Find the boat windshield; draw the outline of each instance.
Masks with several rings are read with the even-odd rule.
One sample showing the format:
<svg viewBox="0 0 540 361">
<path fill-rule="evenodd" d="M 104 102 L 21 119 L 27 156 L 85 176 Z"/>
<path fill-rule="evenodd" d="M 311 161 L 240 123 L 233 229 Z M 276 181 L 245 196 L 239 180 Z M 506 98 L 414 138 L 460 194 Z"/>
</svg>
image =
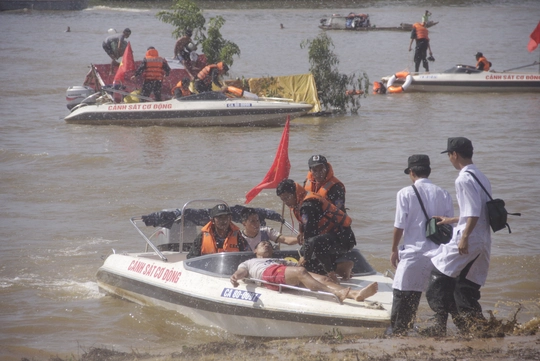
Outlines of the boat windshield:
<svg viewBox="0 0 540 361">
<path fill-rule="evenodd" d="M 193 258 L 184 261 L 185 268 L 192 271 L 218 277 L 230 277 L 237 269 L 239 264 L 255 256 L 253 252 L 229 252 L 225 253 L 211 254 Z M 353 274 L 361 276 L 375 274 L 376 272 L 357 249 L 354 249 L 346 255 L 344 257 L 354 262 Z M 298 260 L 299 255 L 297 250 L 275 250 L 272 258 L 281 259 L 291 257 Z"/>
<path fill-rule="evenodd" d="M 467 73 L 465 74 L 476 73 L 480 73 L 483 71 L 477 69 L 473 66 L 467 65 L 457 65 L 445 71 L 443 72 L 445 73 L 456 74 L 460 74 Z"/>
<path fill-rule="evenodd" d="M 191 95 L 177 99 L 179 101 L 196 101 L 215 100 L 226 100 L 229 98 L 221 92 L 216 92 L 210 91 L 212 92 L 206 92 L 198 94 Z"/>
</svg>

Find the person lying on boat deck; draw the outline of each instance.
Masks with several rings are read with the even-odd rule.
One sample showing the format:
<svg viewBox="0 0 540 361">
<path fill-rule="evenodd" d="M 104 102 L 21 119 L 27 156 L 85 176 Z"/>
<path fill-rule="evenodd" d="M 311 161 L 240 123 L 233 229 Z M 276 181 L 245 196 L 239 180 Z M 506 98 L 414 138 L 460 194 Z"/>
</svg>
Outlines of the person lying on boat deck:
<svg viewBox="0 0 540 361">
<path fill-rule="evenodd" d="M 430 40 L 428 34 L 428 30 L 426 27 L 426 22 L 412 24 L 414 25 L 410 36 L 409 53 L 412 49 L 412 44 L 413 40 L 416 40 L 415 52 L 414 57 L 415 68 L 415 72 L 419 71 L 420 62 L 422 62 L 423 66 L 428 73 L 429 69 L 429 64 L 427 58 L 427 53 L 428 49 L 431 57 L 433 56 L 430 46 Z"/>
<path fill-rule="evenodd" d="M 478 51 L 475 55 L 476 61 L 477 59 L 476 69 L 478 70 L 489 71 L 491 67 L 492 63 L 487 60 L 483 55 L 483 53 L 479 52 Z"/>
<path fill-rule="evenodd" d="M 214 84 L 221 89 L 225 86 L 220 82 L 219 77 L 227 73 L 229 69 L 226 63 L 220 62 L 216 64 L 212 64 L 208 65 L 201 70 L 197 75 L 195 79 L 195 90 L 199 93 L 205 92 L 212 91 L 212 84 Z"/>
<path fill-rule="evenodd" d="M 285 179 L 277 186 L 276 193 L 285 204 L 292 210 L 300 225 L 298 241 L 302 246 L 303 256 L 300 261 L 300 265 L 304 266 L 311 272 L 327 275 L 336 281 L 338 275 L 345 279 L 350 279 L 353 263 L 344 257 L 356 244 L 355 236 L 351 228 L 352 221 L 349 216 L 323 197 L 315 193 L 307 192 L 302 186 L 290 179 Z"/>
<path fill-rule="evenodd" d="M 142 73 L 144 78 L 141 95 L 145 97 L 149 97 L 153 93 L 156 101 L 162 101 L 161 95 L 162 81 L 164 76 L 168 76 L 171 70 L 167 62 L 164 58 L 160 57 L 158 51 L 152 46 L 147 49 L 146 55 L 139 67 L 131 78 L 133 80 Z"/>
<path fill-rule="evenodd" d="M 318 155 L 313 155 L 308 162 L 309 169 L 306 180 L 304 182 L 304 187 L 306 191 L 316 193 L 325 198 L 339 209 L 346 213 L 345 204 L 345 188 L 342 182 L 336 178 L 331 164 L 327 162 L 326 156 Z"/>
<path fill-rule="evenodd" d="M 272 244 L 268 241 L 262 241 L 257 246 L 255 250 L 256 257 L 248 260 L 240 264 L 237 270 L 230 278 L 231 284 L 235 287 L 240 286 L 238 281 L 248 277 L 261 280 L 272 283 L 296 286 L 302 285 L 312 291 L 320 291 L 332 293 L 342 301 L 346 298 L 350 298 L 359 301 L 363 301 L 367 298 L 375 294 L 378 290 L 378 284 L 375 282 L 359 290 L 352 290 L 348 287 L 344 287 L 335 283 L 328 277 L 309 272 L 303 267 L 294 262 L 289 261 L 282 259 L 272 259 L 273 251 Z M 279 287 L 272 285 L 264 284 L 268 289 L 278 290 Z"/>
<path fill-rule="evenodd" d="M 218 204 L 211 209 L 210 213 L 211 221 L 204 226 L 199 234 L 194 240 L 193 245 L 186 258 L 191 258 L 203 255 L 224 252 L 234 252 L 245 251 L 249 249 L 247 244 L 238 227 L 232 223 L 232 215 L 229 207 L 225 204 Z"/>
<path fill-rule="evenodd" d="M 189 88 L 190 83 L 190 79 L 188 78 L 183 78 L 182 80 L 177 83 L 175 87 L 171 90 L 171 92 L 175 99 L 179 99 L 183 97 L 188 96 L 193 94 Z"/>
<path fill-rule="evenodd" d="M 259 243 L 263 241 L 271 241 L 277 244 L 281 243 L 289 245 L 298 244 L 297 237 L 288 237 L 284 236 L 279 232 L 270 227 L 261 225 L 259 214 L 256 209 L 247 207 L 241 211 L 241 222 L 244 226 L 244 230 L 242 230 L 242 234 L 247 242 L 249 250 L 254 251 Z"/>
<path fill-rule="evenodd" d="M 111 68 L 120 64 L 116 61 L 121 57 L 122 57 L 127 46 L 127 41 L 124 40 L 130 37 L 131 31 L 129 28 L 125 28 L 122 34 L 118 34 L 112 35 L 108 37 L 103 41 L 102 46 L 105 51 L 109 56 L 112 59 Z"/>
</svg>

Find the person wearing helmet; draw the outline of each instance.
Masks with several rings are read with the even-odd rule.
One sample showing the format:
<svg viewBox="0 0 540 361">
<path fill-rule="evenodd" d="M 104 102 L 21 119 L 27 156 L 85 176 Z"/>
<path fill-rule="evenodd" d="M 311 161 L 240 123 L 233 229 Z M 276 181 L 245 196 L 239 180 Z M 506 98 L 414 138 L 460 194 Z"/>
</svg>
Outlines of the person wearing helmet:
<svg viewBox="0 0 540 361">
<path fill-rule="evenodd" d="M 479 52 L 478 51 L 475 55 L 477 61 L 476 68 L 477 70 L 488 71 L 489 71 L 492 64 L 483 56 L 483 53 Z"/>
<path fill-rule="evenodd" d="M 226 63 L 220 62 L 216 64 L 212 64 L 208 65 L 199 72 L 195 80 L 195 88 L 198 93 L 212 91 L 212 84 L 214 84 L 220 88 L 223 88 L 224 85 L 220 82 L 219 77 L 227 73 L 229 69 Z"/>
<path fill-rule="evenodd" d="M 117 60 L 122 57 L 127 46 L 127 42 L 125 39 L 129 38 L 131 31 L 128 27 L 120 34 L 117 34 L 109 36 L 103 41 L 102 46 L 105 51 L 109 56 L 112 60 L 111 67 L 120 65 Z"/>
</svg>

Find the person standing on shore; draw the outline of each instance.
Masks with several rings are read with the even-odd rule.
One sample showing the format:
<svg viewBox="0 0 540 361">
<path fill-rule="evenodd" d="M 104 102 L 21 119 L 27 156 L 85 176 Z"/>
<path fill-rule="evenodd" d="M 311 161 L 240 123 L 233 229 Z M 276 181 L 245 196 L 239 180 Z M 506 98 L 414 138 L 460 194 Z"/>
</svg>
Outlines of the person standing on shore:
<svg viewBox="0 0 540 361">
<path fill-rule="evenodd" d="M 431 271 L 434 268 L 429 257 L 424 256 L 424 252 L 436 249 L 437 245 L 425 237 L 426 219 L 417 195 L 413 187 L 409 186 L 401 189 L 397 194 L 395 219 L 393 233 L 393 239 L 390 259 L 392 266 L 396 268 L 393 284 L 393 303 L 391 317 L 391 325 L 386 334 L 402 335 L 407 333 L 408 329 L 412 328 L 422 293 L 427 287 Z M 448 192 L 432 183 L 428 178 L 431 173 L 429 156 L 422 154 L 416 154 L 408 157 L 408 166 L 404 171 L 409 177 L 421 198 L 428 215 L 443 215 L 447 217 L 453 217 L 454 211 L 451 197 Z M 402 246 L 398 249 L 400 240 L 404 240 Z"/>
<path fill-rule="evenodd" d="M 487 206 L 488 196 L 479 183 L 491 194 L 491 186 L 489 180 L 472 162 L 473 146 L 471 141 L 464 137 L 448 138 L 447 149 L 441 153 L 448 153 L 449 160 L 455 169 L 459 170 L 459 174 L 455 181 L 456 195 L 459 207 L 459 217 L 434 217 L 439 220 L 438 224 L 448 224 L 457 223 L 453 236 L 449 243 L 443 245 L 427 256 L 433 256 L 431 260 L 435 268 L 431 273 L 430 280 L 426 295 L 430 307 L 435 313 L 435 325 L 423 330 L 422 334 L 430 336 L 446 336 L 448 314 L 452 315 L 455 324 L 461 332 L 469 332 L 472 326 L 481 325 L 485 319 L 482 313 L 482 308 L 479 303 L 481 286 L 485 284 L 487 277 L 490 260 L 491 246 L 491 236 Z"/>
</svg>

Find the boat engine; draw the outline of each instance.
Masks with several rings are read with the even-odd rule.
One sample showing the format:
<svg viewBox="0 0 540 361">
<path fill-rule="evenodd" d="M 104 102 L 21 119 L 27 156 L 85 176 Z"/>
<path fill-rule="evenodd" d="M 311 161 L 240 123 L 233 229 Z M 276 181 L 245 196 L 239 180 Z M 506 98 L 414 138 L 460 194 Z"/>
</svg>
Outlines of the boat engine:
<svg viewBox="0 0 540 361">
<path fill-rule="evenodd" d="M 67 108 L 71 110 L 74 107 L 79 104 L 85 99 L 95 93 L 95 91 L 92 87 L 86 86 L 72 86 L 67 89 L 66 94 Z"/>
</svg>

